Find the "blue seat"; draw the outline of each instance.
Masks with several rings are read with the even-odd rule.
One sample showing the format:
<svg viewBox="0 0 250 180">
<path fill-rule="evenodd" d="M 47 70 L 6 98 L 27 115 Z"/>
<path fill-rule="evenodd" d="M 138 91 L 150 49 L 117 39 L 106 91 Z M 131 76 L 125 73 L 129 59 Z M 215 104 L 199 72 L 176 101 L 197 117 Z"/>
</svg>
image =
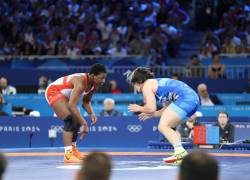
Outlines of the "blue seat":
<svg viewBox="0 0 250 180">
<path fill-rule="evenodd" d="M 8 116 L 12 116 L 12 105 L 9 103 L 5 103 L 7 104 L 0 105 L 0 112 L 5 112 Z"/>
<path fill-rule="evenodd" d="M 244 68 L 233 68 L 235 69 L 229 68 L 225 68 L 225 74 L 227 79 L 245 79 L 247 78 L 246 73 L 246 69 Z"/>
</svg>

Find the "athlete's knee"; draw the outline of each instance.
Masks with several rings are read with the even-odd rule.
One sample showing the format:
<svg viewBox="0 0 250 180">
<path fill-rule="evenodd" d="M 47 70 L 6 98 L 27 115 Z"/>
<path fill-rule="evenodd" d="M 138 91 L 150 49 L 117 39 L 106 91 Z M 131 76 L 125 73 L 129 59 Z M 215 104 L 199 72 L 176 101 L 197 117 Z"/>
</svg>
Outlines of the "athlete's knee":
<svg viewBox="0 0 250 180">
<path fill-rule="evenodd" d="M 72 115 L 67 116 L 64 120 L 64 131 L 70 132 L 74 132 L 79 130 L 80 128 L 80 123 L 75 119 L 74 119 Z"/>
<path fill-rule="evenodd" d="M 171 128 L 170 124 L 166 123 L 159 123 L 158 125 L 158 129 L 160 132 L 164 132 L 166 129 Z M 172 129 L 173 129 L 173 128 L 172 127 Z"/>
<path fill-rule="evenodd" d="M 164 127 L 160 122 L 158 125 L 158 129 L 161 133 L 162 132 L 164 131 Z"/>
</svg>

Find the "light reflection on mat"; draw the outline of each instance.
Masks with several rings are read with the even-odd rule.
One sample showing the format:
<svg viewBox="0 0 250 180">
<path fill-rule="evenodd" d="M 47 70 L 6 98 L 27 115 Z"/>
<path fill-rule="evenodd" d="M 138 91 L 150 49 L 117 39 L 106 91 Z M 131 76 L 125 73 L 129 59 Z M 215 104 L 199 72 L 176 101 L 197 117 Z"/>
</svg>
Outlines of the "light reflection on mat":
<svg viewBox="0 0 250 180">
<path fill-rule="evenodd" d="M 117 171 L 132 171 L 149 170 L 154 170 L 171 169 L 176 169 L 177 167 L 170 166 L 164 165 L 164 163 L 157 161 L 115 161 L 114 164 L 115 168 L 112 170 Z M 80 169 L 80 165 L 66 165 L 62 166 L 58 166 L 55 168 L 61 169 L 65 169 L 76 170 Z"/>
</svg>

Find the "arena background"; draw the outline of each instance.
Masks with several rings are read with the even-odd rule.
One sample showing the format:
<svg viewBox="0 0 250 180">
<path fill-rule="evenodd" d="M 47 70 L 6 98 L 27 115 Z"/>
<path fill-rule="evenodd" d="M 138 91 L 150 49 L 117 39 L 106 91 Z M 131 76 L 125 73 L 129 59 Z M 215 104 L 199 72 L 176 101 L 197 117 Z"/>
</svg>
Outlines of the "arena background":
<svg viewBox="0 0 250 180">
<path fill-rule="evenodd" d="M 84 148 L 81 150 L 87 152 L 93 149 L 104 149 L 110 151 L 117 148 L 126 148 L 121 151 L 143 151 L 154 151 L 165 152 L 172 148 L 167 142 L 162 142 L 162 137 L 157 128 L 158 118 L 144 122 L 140 122 L 136 115 L 127 110 L 128 103 L 142 103 L 142 96 L 134 91 L 125 80 L 123 73 L 139 66 L 148 67 L 159 77 L 177 78 L 185 82 L 196 91 L 199 83 L 205 83 L 208 88 L 209 95 L 217 97 L 221 103 L 211 106 L 200 106 L 199 110 L 203 116 L 197 118 L 198 122 L 210 126 L 216 124 L 218 112 L 225 111 L 229 114 L 229 120 L 235 127 L 235 142 L 219 147 L 232 150 L 232 153 L 245 154 L 249 155 L 249 147 L 250 129 L 250 2 L 242 0 L 191 0 L 185 1 L 163 0 L 105 0 L 58 0 L 46 1 L 42 0 L 18 1 L 0 1 L 0 77 L 7 79 L 7 83 L 16 88 L 16 93 L 4 91 L 1 86 L 0 93 L 5 101 L 0 104 L 0 139 L 0 149 L 10 157 L 23 157 L 27 155 L 7 154 L 13 152 L 40 152 L 42 148 L 52 148 L 47 151 L 62 152 L 62 131 L 63 123 L 55 117 L 54 113 L 45 100 L 44 91 L 47 85 L 61 76 L 81 72 L 88 72 L 90 66 L 97 62 L 105 65 L 108 71 L 108 76 L 104 87 L 98 89 L 92 100 L 93 109 L 98 117 L 98 123 L 90 127 L 90 132 L 84 140 L 78 142 L 78 146 Z M 106 97 L 115 99 L 115 109 L 123 115 L 115 117 L 102 117 L 98 115 L 103 109 L 103 101 Z M 213 63 L 212 56 L 213 52 L 219 52 L 220 63 L 224 65 L 224 71 L 222 77 L 214 71 L 212 75 L 208 73 Z M 14 179 L 19 166 L 13 166 L 16 161 L 10 158 L 10 172 L 6 175 L 10 179 Z M 230 176 L 224 168 L 222 174 L 223 179 L 237 178 L 248 179 L 239 175 L 244 173 L 244 167 L 242 171 Z M 56 131 L 56 137 L 48 137 L 51 129 Z M 81 113 L 88 119 L 88 114 L 79 106 Z M 21 174 L 21 179 L 31 179 L 28 175 Z M 114 179 L 121 179 L 120 173 L 114 175 Z M 222 159 L 222 164 L 231 164 L 226 160 Z M 117 87 L 111 84 L 110 81 L 116 81 Z M 160 174 L 159 179 L 166 175 Z M 136 174 L 135 179 L 141 176 Z M 187 145 L 192 148 L 192 143 Z M 176 177 L 175 172 L 172 177 Z"/>
</svg>

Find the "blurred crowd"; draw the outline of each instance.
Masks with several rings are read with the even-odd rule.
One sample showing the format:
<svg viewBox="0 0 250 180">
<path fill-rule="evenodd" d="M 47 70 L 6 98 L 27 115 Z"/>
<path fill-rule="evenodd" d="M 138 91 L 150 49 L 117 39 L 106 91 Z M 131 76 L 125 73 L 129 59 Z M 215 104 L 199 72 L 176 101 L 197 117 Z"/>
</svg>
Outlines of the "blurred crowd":
<svg viewBox="0 0 250 180">
<path fill-rule="evenodd" d="M 185 11 L 176 0 L 88 0 L 84 1 L 76 0 L 34 0 L 22 1 L 8 0 L 6 1 L 0 0 L 0 55 L 67 55 L 71 56 L 82 55 L 112 55 L 116 56 L 133 55 L 151 55 L 154 64 L 162 64 L 167 56 L 176 57 L 182 40 L 184 29 L 190 21 L 189 10 Z M 203 30 L 207 29 L 201 43 L 200 49 L 201 53 L 204 57 L 211 57 L 213 51 L 219 51 L 222 53 L 248 53 L 250 46 L 250 1 L 220 1 L 217 8 L 212 0 L 201 1 L 201 5 L 196 7 L 196 18 L 198 30 Z"/>
<path fill-rule="evenodd" d="M 8 0 L 6 1 L 0 0 L 0 54 L 5 55 L 68 55 L 72 56 L 77 55 L 98 55 L 103 54 L 118 55 L 139 54 L 149 54 L 154 55 L 155 61 L 159 60 L 164 57 L 168 53 L 172 56 L 176 56 L 181 40 L 183 28 L 188 22 L 190 18 L 186 12 L 180 8 L 179 3 L 174 0 L 136 0 L 88 0 L 84 1 L 76 0 L 53 0 L 49 1 L 43 0 L 34 0 L 24 1 Z"/>
<path fill-rule="evenodd" d="M 250 0 L 245 1 L 236 1 L 238 2 L 230 1 L 222 1 L 221 7 L 218 7 L 217 12 L 217 19 L 214 19 L 213 22 L 214 24 L 218 23 L 218 27 L 210 28 L 206 30 L 202 40 L 200 50 L 203 57 L 212 57 L 212 53 L 216 51 L 227 54 L 233 54 L 250 53 Z M 212 17 L 212 13 L 211 14 Z"/>
</svg>

